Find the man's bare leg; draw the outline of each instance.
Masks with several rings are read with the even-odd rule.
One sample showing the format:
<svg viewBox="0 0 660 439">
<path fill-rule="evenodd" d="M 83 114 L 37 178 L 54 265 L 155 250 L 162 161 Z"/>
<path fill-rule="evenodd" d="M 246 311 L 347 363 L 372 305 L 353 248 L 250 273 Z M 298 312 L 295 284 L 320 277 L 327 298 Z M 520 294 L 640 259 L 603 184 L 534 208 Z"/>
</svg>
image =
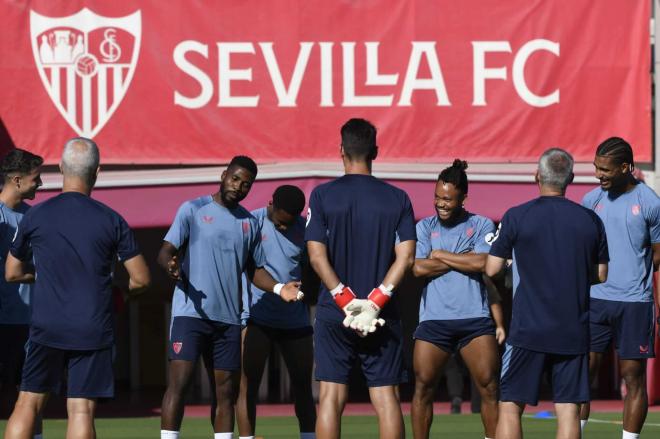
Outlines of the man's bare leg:
<svg viewBox="0 0 660 439">
<path fill-rule="evenodd" d="M 7 423 L 4 439 L 32 439 L 35 432 L 35 421 L 40 415 L 48 399 L 48 393 L 36 393 L 20 391 L 15 407 Z"/>
<path fill-rule="evenodd" d="M 509 402 L 500 402 L 499 407 L 499 412 L 496 435 L 496 439 L 522 439 L 522 432 L 521 417 L 525 407 L 525 405 L 521 403 Z"/>
<path fill-rule="evenodd" d="M 322 381 L 320 383 L 319 410 L 316 425 L 316 431 L 317 439 L 339 439 L 341 435 L 341 417 L 348 398 L 348 386 L 344 384 Z"/>
<path fill-rule="evenodd" d="M 394 385 L 387 386 L 371 387 L 369 389 L 370 399 L 378 417 L 379 427 L 379 435 L 380 439 L 402 439 L 405 437 L 403 419 L 398 392 L 398 386 Z"/>
<path fill-rule="evenodd" d="M 579 417 L 579 405 L 572 403 L 555 403 L 555 410 L 557 418 L 557 430 L 556 439 L 580 439 L 581 435 Z"/>
<path fill-rule="evenodd" d="M 67 405 L 68 421 L 66 439 L 94 439 L 96 436 L 94 422 L 94 417 L 96 405 L 96 400 L 83 398 L 67 398 Z"/>
<path fill-rule="evenodd" d="M 413 433 L 415 439 L 428 439 L 433 418 L 433 404 L 434 396 L 442 370 L 449 358 L 450 354 L 431 343 L 421 340 L 416 340 L 414 345 L 413 362 L 413 366 L 415 374 L 415 390 L 411 406 L 411 418 Z"/>
</svg>

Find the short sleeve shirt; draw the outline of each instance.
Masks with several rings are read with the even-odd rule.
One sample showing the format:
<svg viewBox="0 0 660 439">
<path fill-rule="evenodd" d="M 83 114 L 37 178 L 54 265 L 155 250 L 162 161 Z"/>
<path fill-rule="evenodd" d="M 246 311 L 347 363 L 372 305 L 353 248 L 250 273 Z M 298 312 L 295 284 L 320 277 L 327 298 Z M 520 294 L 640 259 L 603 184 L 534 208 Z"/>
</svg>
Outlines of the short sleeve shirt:
<svg viewBox="0 0 660 439">
<path fill-rule="evenodd" d="M 113 270 L 118 259 L 124 261 L 137 256 L 139 251 L 132 232 L 125 220 L 112 209 L 85 195 L 75 192 L 66 192 L 33 207 L 25 214 L 18 228 L 10 250 L 12 255 L 22 261 L 34 260 L 36 273 L 30 330 L 30 340 L 54 348 L 73 350 L 93 350 L 107 348 L 114 343 L 111 286 Z"/>
<path fill-rule="evenodd" d="M 631 191 L 614 196 L 600 188 L 596 188 L 585 195 L 582 202 L 583 206 L 594 211 L 602 219 L 607 234 L 610 258 L 608 269 L 608 277 L 605 283 L 592 286 L 591 297 L 606 300 L 630 302 L 653 302 L 653 257 L 652 244 L 660 242 L 660 199 L 653 190 L 643 183 L 638 183 Z"/>
<path fill-rule="evenodd" d="M 278 230 L 268 216 L 266 207 L 251 212 L 258 222 L 261 232 L 259 237 L 265 258 L 265 264 L 263 268 L 278 282 L 284 283 L 301 279 L 301 266 L 304 250 L 305 219 L 299 216 L 295 223 L 283 232 Z M 301 301 L 287 303 L 278 296 L 270 292 L 264 292 L 250 282 L 245 274 L 243 274 L 243 321 L 250 320 L 258 324 L 277 328 L 290 329 L 310 326 L 308 307 Z"/>
<path fill-rule="evenodd" d="M 407 194 L 403 191 L 370 175 L 349 174 L 330 182 L 319 186 L 311 193 L 305 239 L 326 244 L 330 263 L 343 284 L 349 286 L 359 298 L 366 298 L 372 290 L 380 285 L 395 258 L 394 248 L 397 243 L 416 239 L 413 209 Z M 322 284 L 315 318 L 328 321 L 341 321 L 344 316 L 342 311 L 338 308 L 326 287 Z M 381 316 L 386 319 L 398 319 L 395 303 L 389 303 L 382 311 Z"/>
<path fill-rule="evenodd" d="M 265 266 L 265 259 L 260 243 L 260 230 L 256 218 L 240 205 L 231 210 L 215 202 L 211 196 L 204 196 L 181 204 L 174 221 L 164 239 L 184 253 L 180 262 L 182 280 L 176 283 L 173 297 L 172 310 L 172 317 L 184 316 L 240 325 L 242 304 L 242 285 L 241 276 L 245 268 L 248 256 L 252 257 L 257 267 Z"/>
<path fill-rule="evenodd" d="M 483 283 L 481 273 L 464 273 L 456 270 L 452 270 L 429 280 L 423 291 L 421 300 L 419 321 L 460 319 L 490 317 L 487 292 Z M 495 227 L 491 220 L 482 216 L 466 213 L 463 219 L 449 227 L 444 226 L 436 215 L 421 220 L 417 225 L 417 235 L 416 258 L 421 259 L 429 258 L 433 250 L 443 250 L 458 254 L 471 252 L 476 253 L 488 253 L 490 249 L 490 239 L 494 237 Z"/>
<path fill-rule="evenodd" d="M 534 351 L 570 355 L 587 354 L 589 347 L 589 292 L 591 275 L 597 264 L 608 262 L 607 241 L 602 221 L 591 211 L 563 197 L 544 196 L 508 210 L 504 215 L 490 251 L 491 255 L 507 259 L 513 258 L 518 272 L 517 284 L 514 291 L 512 319 L 508 344 Z"/>
<path fill-rule="evenodd" d="M 30 284 L 21 284 L 4 282 L 5 262 L 4 257 L 8 254 L 10 246 L 17 229 L 18 225 L 29 208 L 27 204 L 21 203 L 13 210 L 0 201 L 0 254 L 2 257 L 0 260 L 0 324 L 18 324 L 25 325 L 29 324 L 30 316 L 30 299 L 32 287 Z"/>
</svg>

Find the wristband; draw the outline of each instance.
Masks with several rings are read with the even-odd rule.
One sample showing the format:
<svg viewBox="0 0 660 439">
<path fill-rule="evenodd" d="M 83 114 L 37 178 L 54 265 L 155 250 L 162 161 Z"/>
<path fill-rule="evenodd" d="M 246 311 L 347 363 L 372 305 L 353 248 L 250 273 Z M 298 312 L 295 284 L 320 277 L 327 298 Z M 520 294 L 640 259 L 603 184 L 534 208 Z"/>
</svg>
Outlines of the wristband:
<svg viewBox="0 0 660 439">
<path fill-rule="evenodd" d="M 340 283 L 339 285 L 330 291 L 336 304 L 342 309 L 348 305 L 352 300 L 356 298 L 356 296 L 352 290 L 348 287 Z"/>
<path fill-rule="evenodd" d="M 368 299 L 376 305 L 381 310 L 388 302 L 391 299 L 393 286 L 385 287 L 382 283 L 378 288 L 374 288 L 370 294 L 368 295 Z"/>
<path fill-rule="evenodd" d="M 281 283 L 277 283 L 273 288 L 273 293 L 277 294 L 278 296 L 281 295 L 281 291 L 285 284 Z"/>
</svg>

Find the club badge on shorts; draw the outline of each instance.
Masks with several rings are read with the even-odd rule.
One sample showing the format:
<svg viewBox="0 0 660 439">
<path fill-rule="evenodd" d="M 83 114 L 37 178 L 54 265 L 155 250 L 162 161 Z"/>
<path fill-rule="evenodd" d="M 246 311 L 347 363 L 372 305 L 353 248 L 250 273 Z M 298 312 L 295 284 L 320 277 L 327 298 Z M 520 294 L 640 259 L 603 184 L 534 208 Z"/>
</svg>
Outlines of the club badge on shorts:
<svg viewBox="0 0 660 439">
<path fill-rule="evenodd" d="M 181 352 L 183 344 L 182 342 L 173 342 L 172 345 L 173 351 L 176 353 L 174 354 L 178 354 Z"/>
</svg>

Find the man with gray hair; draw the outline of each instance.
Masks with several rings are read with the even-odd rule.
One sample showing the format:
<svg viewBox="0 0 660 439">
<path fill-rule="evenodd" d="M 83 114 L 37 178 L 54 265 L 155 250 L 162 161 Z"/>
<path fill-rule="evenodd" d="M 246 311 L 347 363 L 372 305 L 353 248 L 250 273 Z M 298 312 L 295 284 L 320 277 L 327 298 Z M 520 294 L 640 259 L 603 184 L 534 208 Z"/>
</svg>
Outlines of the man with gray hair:
<svg viewBox="0 0 660 439">
<path fill-rule="evenodd" d="M 513 310 L 509 336 L 502 361 L 500 406 L 496 437 L 506 439 L 522 438 L 521 417 L 526 404 L 537 405 L 538 391 L 543 372 L 548 368 L 552 378 L 553 396 L 558 422 L 557 438 L 576 439 L 580 438 L 579 404 L 589 400 L 588 360 L 589 342 L 589 290 L 592 283 L 605 282 L 607 275 L 608 253 L 604 225 L 595 213 L 565 198 L 566 188 L 573 178 L 573 158 L 564 150 L 554 148 L 546 151 L 540 158 L 536 177 L 541 197 L 510 209 L 506 212 L 494 237 L 486 265 L 486 274 L 491 277 L 499 273 L 508 259 L 513 259 L 514 269 L 518 275 L 514 287 Z"/>
<path fill-rule="evenodd" d="M 95 142 L 85 138 L 75 138 L 66 143 L 60 165 L 64 177 L 62 193 L 30 209 L 19 224 L 6 261 L 5 277 L 8 282 L 35 282 L 29 341 L 18 400 L 6 427 L 5 438 L 32 438 L 35 417 L 41 413 L 50 393 L 59 390 L 62 371 L 67 373 L 67 406 L 68 416 L 67 437 L 95 438 L 94 415 L 97 399 L 113 397 L 114 383 L 112 360 L 112 348 L 114 341 L 111 291 L 112 275 L 118 258 L 129 274 L 129 293 L 136 294 L 144 291 L 150 283 L 149 271 L 126 221 L 115 211 L 90 197 L 99 169 L 99 153 Z M 35 266 L 31 270 L 32 254 Z"/>
</svg>

